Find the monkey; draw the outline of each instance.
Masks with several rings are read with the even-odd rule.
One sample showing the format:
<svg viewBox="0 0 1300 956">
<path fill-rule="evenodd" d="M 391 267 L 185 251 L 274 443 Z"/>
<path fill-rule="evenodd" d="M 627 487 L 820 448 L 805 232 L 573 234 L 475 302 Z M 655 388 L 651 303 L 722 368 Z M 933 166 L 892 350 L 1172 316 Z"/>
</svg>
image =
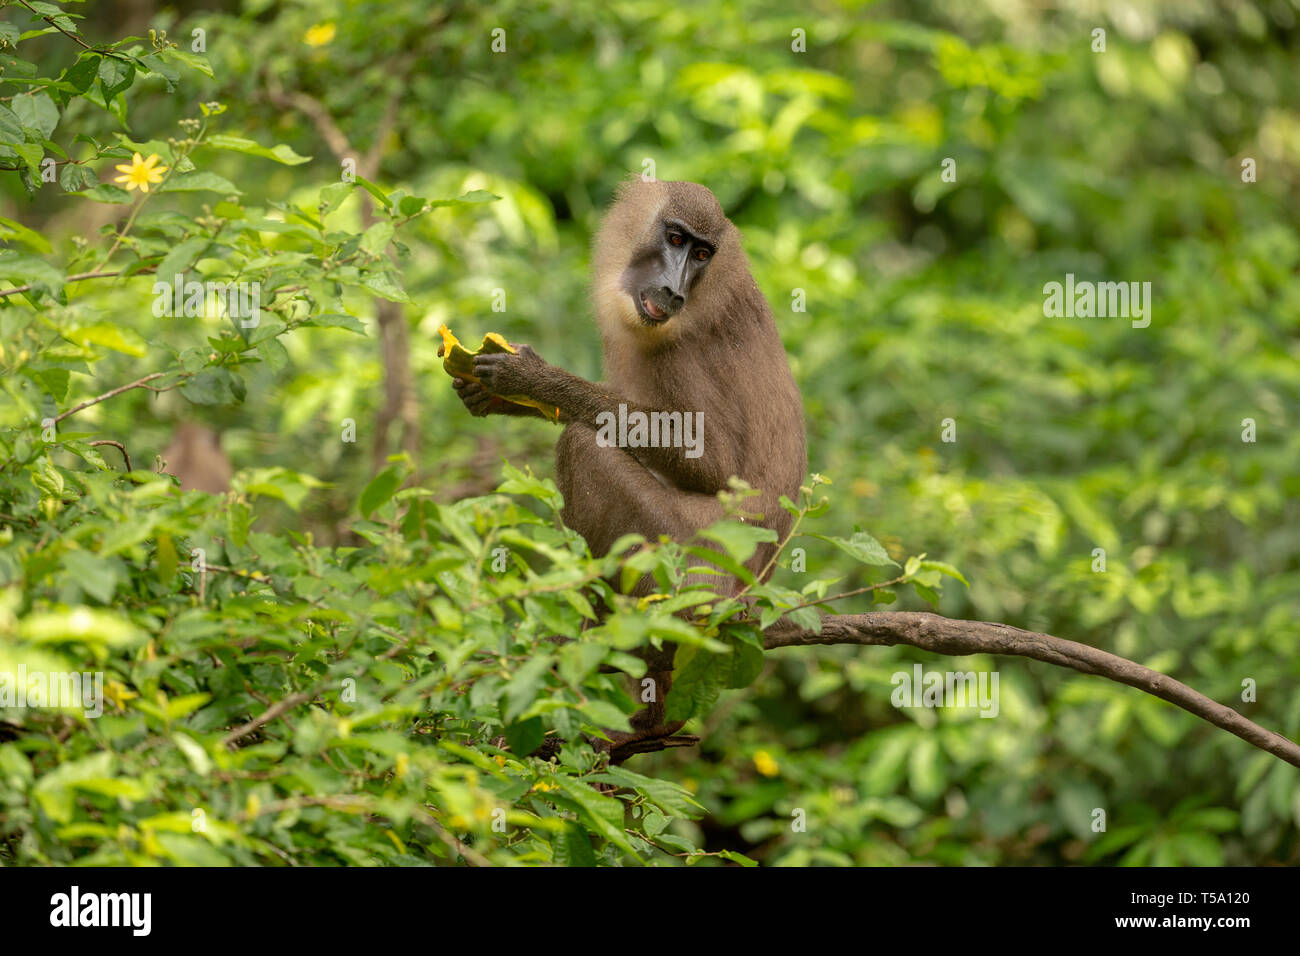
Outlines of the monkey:
<svg viewBox="0 0 1300 956">
<path fill-rule="evenodd" d="M 232 468 L 229 459 L 221 448 L 219 434 L 207 427 L 190 422 L 182 422 L 177 425 L 169 445 L 160 456 L 164 462 L 164 471 L 178 478 L 182 490 L 200 490 L 219 495 L 229 490 Z"/>
<path fill-rule="evenodd" d="M 472 415 L 505 414 L 542 416 L 536 409 L 504 401 L 499 395 L 523 395 L 557 409 L 564 429 L 557 442 L 555 475 L 564 498 L 561 520 L 584 538 L 594 555 L 604 555 L 618 538 L 628 533 L 683 542 L 724 516 L 719 495 L 736 475 L 759 492 L 745 503 L 754 523 L 786 536 L 793 518 L 779 503 L 782 495 L 795 500 L 807 466 L 802 403 L 770 307 L 753 278 L 737 230 L 710 189 L 691 182 L 643 181 L 636 177 L 622 184 L 595 238 L 592 253 L 592 300 L 603 347 L 604 380 L 594 384 L 544 361 L 531 347 L 476 357 L 473 380 L 458 378 L 452 384 Z M 690 414 L 704 426 L 694 456 L 684 442 L 656 447 L 618 447 L 611 424 L 621 414 L 631 421 L 634 413 L 681 412 L 680 438 Z M 673 645 L 646 650 L 647 674 L 655 683 L 655 703 L 632 718 L 633 735 L 618 734 L 614 746 L 634 752 L 640 740 L 677 733 L 682 723 L 664 724 L 663 700 L 671 686 Z M 775 544 L 763 543 L 745 564 L 754 575 L 768 577 Z M 735 594 L 740 584 L 731 580 L 721 590 Z M 633 593 L 646 593 L 654 584 L 646 580 Z"/>
</svg>

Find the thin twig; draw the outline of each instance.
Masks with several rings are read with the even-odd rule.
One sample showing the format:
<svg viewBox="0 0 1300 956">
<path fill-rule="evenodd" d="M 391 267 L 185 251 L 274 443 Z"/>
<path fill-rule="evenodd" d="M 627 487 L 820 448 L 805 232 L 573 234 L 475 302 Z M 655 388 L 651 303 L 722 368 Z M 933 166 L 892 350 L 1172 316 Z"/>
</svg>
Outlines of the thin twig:
<svg viewBox="0 0 1300 956">
<path fill-rule="evenodd" d="M 477 867 L 493 867 L 491 861 L 481 854 L 466 845 L 448 831 L 429 813 L 417 810 L 412 814 L 415 818 L 433 830 L 438 837 L 452 849 L 463 857 L 467 863 Z"/>
<path fill-rule="evenodd" d="M 798 604 L 788 609 L 790 611 L 823 604 L 858 595 L 904 582 L 909 578 L 905 574 L 890 580 L 854 589 L 831 596 Z"/>
<path fill-rule="evenodd" d="M 96 440 L 87 443 L 92 446 L 109 445 L 117 448 L 121 453 L 125 462 L 126 471 L 130 472 L 133 470 L 130 457 L 126 449 L 122 443 L 114 440 Z"/>
<path fill-rule="evenodd" d="M 69 276 L 64 279 L 64 284 L 93 278 L 121 276 L 122 270 L 114 270 L 112 271 L 95 271 Z M 0 297 L 12 295 L 30 291 L 32 287 L 31 283 L 13 288 L 0 291 Z M 140 274 L 147 274 L 153 270 L 141 270 Z"/>
<path fill-rule="evenodd" d="M 317 687 L 310 690 L 291 695 L 274 704 L 260 715 L 237 728 L 222 739 L 222 744 L 229 747 L 235 742 L 252 733 L 262 726 L 275 719 L 288 710 L 316 696 Z"/>
<path fill-rule="evenodd" d="M 80 37 L 74 33 L 70 32 L 58 25 L 53 16 L 42 15 L 25 0 L 17 0 L 21 5 L 40 18 L 52 26 L 61 33 L 73 40 L 87 50 L 100 53 L 106 55 L 112 55 L 103 51 L 97 50 L 86 42 Z"/>
<path fill-rule="evenodd" d="M 175 385 L 160 389 L 148 387 L 146 383 L 164 376 L 165 372 L 156 372 L 135 381 L 111 390 L 86 401 L 59 415 L 53 420 L 55 424 L 84 409 L 135 388 L 143 387 L 156 392 L 163 391 L 176 387 Z"/>
</svg>

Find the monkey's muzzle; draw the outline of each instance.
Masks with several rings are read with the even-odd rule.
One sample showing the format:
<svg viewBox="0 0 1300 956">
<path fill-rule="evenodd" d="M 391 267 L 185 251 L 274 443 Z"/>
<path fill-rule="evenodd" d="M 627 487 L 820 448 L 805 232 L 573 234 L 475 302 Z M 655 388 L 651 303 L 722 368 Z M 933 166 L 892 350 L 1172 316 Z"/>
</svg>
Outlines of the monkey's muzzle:
<svg viewBox="0 0 1300 956">
<path fill-rule="evenodd" d="M 637 299 L 638 310 L 644 320 L 651 324 L 662 324 L 679 312 L 684 302 L 682 296 L 672 295 L 668 289 L 648 289 L 640 292 Z"/>
</svg>

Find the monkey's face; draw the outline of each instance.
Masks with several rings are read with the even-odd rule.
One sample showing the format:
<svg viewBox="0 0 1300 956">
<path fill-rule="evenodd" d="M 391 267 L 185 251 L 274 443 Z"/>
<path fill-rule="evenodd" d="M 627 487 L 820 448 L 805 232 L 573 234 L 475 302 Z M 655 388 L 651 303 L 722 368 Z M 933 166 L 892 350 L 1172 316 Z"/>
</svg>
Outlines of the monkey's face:
<svg viewBox="0 0 1300 956">
<path fill-rule="evenodd" d="M 694 232 L 681 220 L 670 215 L 658 220 L 647 239 L 634 252 L 621 278 L 621 289 L 632 301 L 637 318 L 643 326 L 652 328 L 666 325 L 686 307 L 692 294 L 705 274 L 717 248 L 715 240 Z"/>
</svg>

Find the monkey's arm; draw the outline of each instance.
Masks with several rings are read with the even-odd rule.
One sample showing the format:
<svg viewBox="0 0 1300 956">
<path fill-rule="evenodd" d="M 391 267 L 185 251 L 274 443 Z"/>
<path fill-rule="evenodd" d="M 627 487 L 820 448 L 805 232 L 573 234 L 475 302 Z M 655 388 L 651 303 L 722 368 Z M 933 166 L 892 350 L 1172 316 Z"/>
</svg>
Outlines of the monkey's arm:
<svg viewBox="0 0 1300 956">
<path fill-rule="evenodd" d="M 602 413 L 619 414 L 619 405 L 625 406 L 628 415 L 638 412 L 648 416 L 653 412 L 678 411 L 689 414 L 687 410 L 647 409 L 600 386 L 547 363 L 529 346 L 520 345 L 516 354 L 503 353 L 483 354 L 475 357 L 475 374 L 490 392 L 525 395 L 541 403 L 558 407 L 562 421 L 584 423 L 595 429 L 601 428 L 596 418 Z M 687 456 L 685 447 L 626 447 L 626 451 L 643 465 L 669 478 L 680 489 L 710 494 L 726 489 L 729 476 L 737 472 L 737 464 L 707 451 L 694 458 Z M 714 449 L 726 445 L 720 441 L 714 443 Z"/>
</svg>

